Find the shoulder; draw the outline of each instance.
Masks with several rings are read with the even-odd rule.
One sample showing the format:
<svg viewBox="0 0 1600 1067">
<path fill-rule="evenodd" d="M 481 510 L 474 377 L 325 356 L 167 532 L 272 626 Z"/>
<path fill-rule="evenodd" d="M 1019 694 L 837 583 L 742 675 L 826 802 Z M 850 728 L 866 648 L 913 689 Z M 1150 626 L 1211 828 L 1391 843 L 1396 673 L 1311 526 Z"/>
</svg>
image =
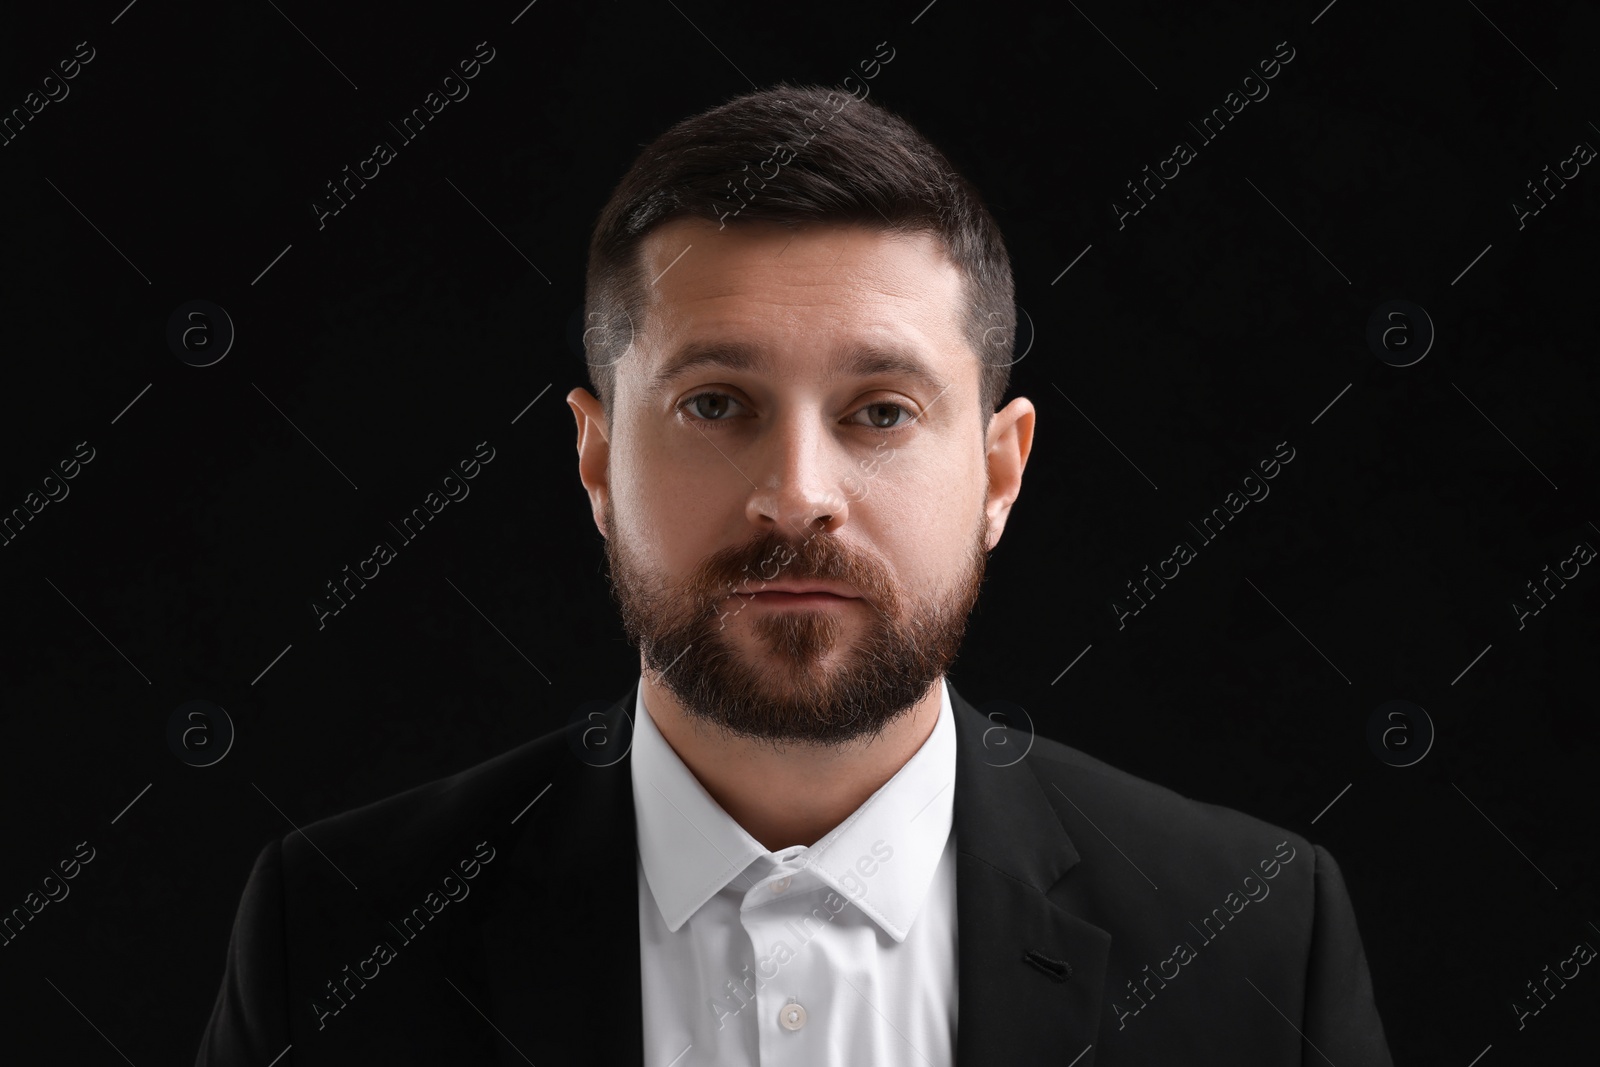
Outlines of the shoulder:
<svg viewBox="0 0 1600 1067">
<path fill-rule="evenodd" d="M 1253 815 L 1190 797 L 1139 777 L 1057 741 L 1037 737 L 1028 757 L 1011 771 L 1027 771 L 1046 797 L 1080 857 L 1049 895 L 1060 904 L 1112 934 L 1116 960 L 1135 970 L 1149 958 L 1166 959 L 1182 944 L 1194 951 L 1216 942 L 1205 954 L 1238 967 L 1254 966 L 1260 981 L 1297 990 L 1313 945 L 1322 896 L 1340 875 L 1329 854 L 1300 834 Z"/>
<path fill-rule="evenodd" d="M 1039 737 L 1024 763 L 1053 807 L 1080 858 L 1051 893 L 1052 898 L 1113 935 L 1113 969 L 1136 971 L 1146 963 L 1189 958 L 1178 946 L 1213 960 L 1205 969 L 1250 970 L 1264 989 L 1298 990 L 1311 950 L 1318 909 L 1318 886 L 1329 874 L 1317 870 L 1327 853 L 1301 835 L 1257 816 L 1188 796 L 1115 767 L 1070 746 Z"/>
<path fill-rule="evenodd" d="M 290 891 L 354 885 L 364 890 L 411 882 L 415 872 L 447 870 L 506 843 L 516 815 L 538 797 L 540 790 L 571 773 L 573 759 L 565 730 L 558 728 L 465 769 L 303 825 L 267 847 L 281 849 L 281 876 Z"/>
<path fill-rule="evenodd" d="M 1347 1050 L 1337 1061 L 1389 1064 L 1354 912 L 1339 866 L 1326 848 L 1266 819 L 1191 797 L 1123 771 L 1068 745 L 1040 738 L 1021 765 L 1048 798 L 1079 859 L 1047 894 L 1055 903 L 1111 935 L 1104 1013 L 1111 1033 L 1132 1029 L 1146 1042 L 1180 1034 L 1180 1043 L 1213 1032 L 1219 1012 L 1249 1022 L 1242 1025 L 1266 1033 L 1286 1016 L 1323 1048 Z M 1129 1023 L 1149 1006 L 1158 1022 Z M 1207 977 L 1182 979 L 1189 972 Z"/>
<path fill-rule="evenodd" d="M 1099 839 L 1103 847 L 1134 845 L 1143 852 L 1150 866 L 1191 879 L 1196 873 L 1221 868 L 1263 868 L 1261 861 L 1276 858 L 1279 864 L 1310 861 L 1314 846 L 1303 836 L 1266 820 L 1229 807 L 1191 797 L 1118 768 L 1059 741 L 1038 737 L 1025 762 L 1061 816 L 1080 851 L 1095 849 L 1082 830 Z"/>
</svg>

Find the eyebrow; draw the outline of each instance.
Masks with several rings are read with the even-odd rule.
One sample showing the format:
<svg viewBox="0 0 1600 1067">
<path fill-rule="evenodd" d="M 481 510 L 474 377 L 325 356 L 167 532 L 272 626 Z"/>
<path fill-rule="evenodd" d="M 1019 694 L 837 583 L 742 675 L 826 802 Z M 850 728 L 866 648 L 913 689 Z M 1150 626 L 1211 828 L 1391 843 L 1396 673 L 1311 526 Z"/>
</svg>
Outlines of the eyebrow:
<svg viewBox="0 0 1600 1067">
<path fill-rule="evenodd" d="M 652 377 L 649 389 L 653 394 L 693 370 L 715 367 L 738 371 L 771 374 L 773 363 L 767 350 L 759 346 L 737 341 L 697 341 L 687 343 L 673 352 Z M 831 377 L 873 377 L 882 375 L 909 379 L 931 391 L 942 392 L 950 385 L 937 376 L 919 356 L 909 350 L 867 342 L 851 344 L 838 353 L 826 369 Z"/>
</svg>

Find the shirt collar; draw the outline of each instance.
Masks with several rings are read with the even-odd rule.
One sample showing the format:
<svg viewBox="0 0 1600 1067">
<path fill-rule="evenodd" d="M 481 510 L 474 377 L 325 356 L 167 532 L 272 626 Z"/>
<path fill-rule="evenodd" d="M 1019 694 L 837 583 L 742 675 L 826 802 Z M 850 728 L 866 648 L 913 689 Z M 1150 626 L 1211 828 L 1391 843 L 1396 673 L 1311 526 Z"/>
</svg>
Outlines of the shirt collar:
<svg viewBox="0 0 1600 1067">
<path fill-rule="evenodd" d="M 674 933 L 703 905 L 753 864 L 764 870 L 779 862 L 804 866 L 872 919 L 897 942 L 904 940 L 926 897 L 952 827 L 956 747 L 954 716 L 946 681 L 940 678 L 940 712 L 930 736 L 894 776 L 841 823 L 810 848 L 792 847 L 773 854 L 756 841 L 711 797 L 662 736 L 644 706 L 642 680 L 637 690 L 630 766 L 640 859 L 648 885 L 668 929 Z"/>
</svg>

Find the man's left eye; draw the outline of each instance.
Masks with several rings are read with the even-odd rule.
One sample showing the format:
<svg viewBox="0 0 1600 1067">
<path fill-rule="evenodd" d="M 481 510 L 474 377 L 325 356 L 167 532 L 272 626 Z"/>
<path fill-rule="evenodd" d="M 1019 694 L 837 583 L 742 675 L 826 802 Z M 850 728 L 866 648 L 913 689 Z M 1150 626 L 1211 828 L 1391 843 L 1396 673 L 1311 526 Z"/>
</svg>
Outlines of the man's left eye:
<svg viewBox="0 0 1600 1067">
<path fill-rule="evenodd" d="M 905 424 L 909 419 L 910 412 L 902 405 L 889 402 L 877 402 L 866 406 L 861 410 L 866 413 L 869 421 L 875 429 L 895 429 Z M 886 423 L 879 423 L 878 417 L 886 413 L 890 421 Z M 898 415 L 905 415 L 908 419 L 898 419 Z"/>
</svg>

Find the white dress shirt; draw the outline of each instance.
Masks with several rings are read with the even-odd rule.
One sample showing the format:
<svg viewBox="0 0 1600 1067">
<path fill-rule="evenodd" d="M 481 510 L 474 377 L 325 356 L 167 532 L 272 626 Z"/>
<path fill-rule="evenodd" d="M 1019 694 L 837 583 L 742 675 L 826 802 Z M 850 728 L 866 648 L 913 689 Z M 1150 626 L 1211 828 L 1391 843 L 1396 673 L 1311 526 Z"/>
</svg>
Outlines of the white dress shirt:
<svg viewBox="0 0 1600 1067">
<path fill-rule="evenodd" d="M 941 711 L 931 735 L 898 772 L 843 822 L 809 848 L 798 844 L 770 853 L 725 812 L 675 754 L 646 711 L 641 683 L 635 709 L 631 772 L 637 828 L 640 949 L 646 1067 L 794 1067 L 829 1064 L 883 1067 L 949 1067 L 954 1061 L 957 1015 L 956 877 L 952 818 L 956 748 L 954 717 L 947 686 L 940 679 Z"/>
</svg>

